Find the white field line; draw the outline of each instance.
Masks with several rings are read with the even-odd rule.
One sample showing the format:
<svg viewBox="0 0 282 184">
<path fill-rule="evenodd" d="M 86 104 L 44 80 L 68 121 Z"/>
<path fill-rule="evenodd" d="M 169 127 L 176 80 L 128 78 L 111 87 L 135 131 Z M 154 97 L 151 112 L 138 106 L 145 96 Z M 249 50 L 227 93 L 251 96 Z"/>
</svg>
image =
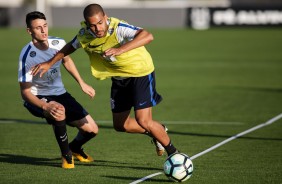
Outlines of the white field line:
<svg viewBox="0 0 282 184">
<path fill-rule="evenodd" d="M 191 157 L 191 160 L 195 159 L 217 148 L 237 138 L 247 134 L 261 128 L 271 124 L 282 118 L 282 113 L 276 116 L 264 123 L 258 125 L 254 127 L 242 132 L 231 137 L 209 148 Z M 158 175 L 163 174 L 163 172 L 157 172 L 159 173 L 152 174 L 142 178 L 130 183 L 131 184 L 135 184 L 140 183 L 148 179 Z"/>
</svg>

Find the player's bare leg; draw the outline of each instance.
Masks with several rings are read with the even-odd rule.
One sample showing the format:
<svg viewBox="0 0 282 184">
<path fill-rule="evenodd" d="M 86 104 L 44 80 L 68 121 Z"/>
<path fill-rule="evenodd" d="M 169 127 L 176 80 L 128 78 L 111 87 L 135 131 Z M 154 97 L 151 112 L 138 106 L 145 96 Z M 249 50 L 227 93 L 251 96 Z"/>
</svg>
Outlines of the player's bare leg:
<svg viewBox="0 0 282 184">
<path fill-rule="evenodd" d="M 159 149 L 157 146 L 157 151 L 159 151 L 162 153 L 158 153 L 159 156 L 163 154 L 164 150 L 163 145 L 168 154 L 169 155 L 175 152 L 176 151 L 175 147 L 171 144 L 170 139 L 166 132 L 165 128 L 160 123 L 153 120 L 152 119 L 152 107 L 144 109 L 138 110 L 135 113 L 135 118 L 131 118 L 130 115 L 130 111 L 126 111 L 121 113 L 113 113 L 113 117 L 114 125 L 115 130 L 118 131 L 130 133 L 145 133 L 148 135 L 153 137 L 159 145 Z"/>
<path fill-rule="evenodd" d="M 152 108 L 150 107 L 148 108 L 138 110 L 135 112 L 135 116 L 136 120 L 140 126 L 141 126 L 155 138 L 163 145 L 168 145 L 170 140 L 164 128 L 161 124 L 156 121 L 155 122 L 152 118 Z"/>
<path fill-rule="evenodd" d="M 154 139 L 164 147 L 168 155 L 170 155 L 176 152 L 177 150 L 173 145 L 165 129 L 162 124 L 152 119 L 152 107 L 151 107 L 143 109 L 137 110 L 136 109 L 135 116 L 135 117 L 138 123 L 141 126 L 149 133 L 151 134 Z"/>
<path fill-rule="evenodd" d="M 153 137 L 151 134 L 138 124 L 135 118 L 131 118 L 129 114 L 130 114 L 130 111 L 125 111 L 127 112 L 117 113 L 113 113 L 114 127 L 116 131 L 131 133 L 139 133 L 147 135 L 151 137 Z M 157 155 L 160 156 L 164 154 L 165 150 L 163 146 L 154 138 L 152 140 L 156 147 Z"/>
<path fill-rule="evenodd" d="M 114 128 L 115 130 L 120 132 L 135 133 L 144 133 L 147 131 L 139 125 L 135 119 L 130 117 L 130 111 L 124 111 L 126 112 L 117 113 L 113 113 L 113 122 Z"/>
</svg>

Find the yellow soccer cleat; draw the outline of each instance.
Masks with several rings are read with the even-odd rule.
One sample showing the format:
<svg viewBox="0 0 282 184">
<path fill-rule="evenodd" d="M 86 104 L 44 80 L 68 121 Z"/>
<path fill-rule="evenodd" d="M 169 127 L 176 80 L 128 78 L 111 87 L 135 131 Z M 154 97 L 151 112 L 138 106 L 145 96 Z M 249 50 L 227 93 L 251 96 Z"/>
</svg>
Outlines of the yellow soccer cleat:
<svg viewBox="0 0 282 184">
<path fill-rule="evenodd" d="M 79 149 L 81 150 L 74 152 L 73 150 L 72 152 L 73 156 L 77 158 L 75 159 L 77 159 L 81 162 L 93 162 L 94 160 L 94 159 L 83 151 L 83 149 Z"/>
<path fill-rule="evenodd" d="M 76 166 L 74 166 L 74 161 L 73 156 L 65 155 L 67 156 L 62 156 L 62 168 L 67 169 L 72 169 Z"/>
</svg>

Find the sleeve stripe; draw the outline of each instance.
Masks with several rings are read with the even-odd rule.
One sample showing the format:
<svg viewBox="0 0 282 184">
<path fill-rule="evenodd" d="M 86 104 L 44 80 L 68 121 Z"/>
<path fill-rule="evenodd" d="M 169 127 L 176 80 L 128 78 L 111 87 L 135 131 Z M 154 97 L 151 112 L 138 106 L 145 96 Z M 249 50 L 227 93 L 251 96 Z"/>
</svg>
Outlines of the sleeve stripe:
<svg viewBox="0 0 282 184">
<path fill-rule="evenodd" d="M 118 26 L 130 28 L 134 30 L 139 30 L 140 28 L 127 24 L 123 23 L 119 23 Z"/>
<path fill-rule="evenodd" d="M 26 66 L 25 65 L 27 57 L 28 54 L 30 49 L 31 49 L 31 46 L 29 45 L 23 56 L 22 61 L 22 82 L 26 82 L 26 74 L 25 76 L 26 72 Z"/>
<path fill-rule="evenodd" d="M 77 41 L 77 36 L 75 36 L 71 41 L 72 45 L 75 41 L 76 39 Z"/>
</svg>

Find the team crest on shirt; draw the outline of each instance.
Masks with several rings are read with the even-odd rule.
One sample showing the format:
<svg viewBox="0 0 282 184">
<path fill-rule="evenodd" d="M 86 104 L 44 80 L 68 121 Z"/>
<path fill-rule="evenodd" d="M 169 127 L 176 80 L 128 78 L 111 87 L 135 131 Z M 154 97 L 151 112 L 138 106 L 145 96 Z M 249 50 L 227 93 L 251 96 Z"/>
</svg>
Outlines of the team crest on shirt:
<svg viewBox="0 0 282 184">
<path fill-rule="evenodd" d="M 36 52 L 35 51 L 31 51 L 30 53 L 30 57 L 35 57 L 36 56 Z"/>
<path fill-rule="evenodd" d="M 80 35 L 84 35 L 85 31 L 84 27 L 83 29 L 82 27 L 79 32 Z"/>
<path fill-rule="evenodd" d="M 59 44 L 59 40 L 53 40 L 53 41 L 50 43 L 54 46 Z"/>
</svg>

